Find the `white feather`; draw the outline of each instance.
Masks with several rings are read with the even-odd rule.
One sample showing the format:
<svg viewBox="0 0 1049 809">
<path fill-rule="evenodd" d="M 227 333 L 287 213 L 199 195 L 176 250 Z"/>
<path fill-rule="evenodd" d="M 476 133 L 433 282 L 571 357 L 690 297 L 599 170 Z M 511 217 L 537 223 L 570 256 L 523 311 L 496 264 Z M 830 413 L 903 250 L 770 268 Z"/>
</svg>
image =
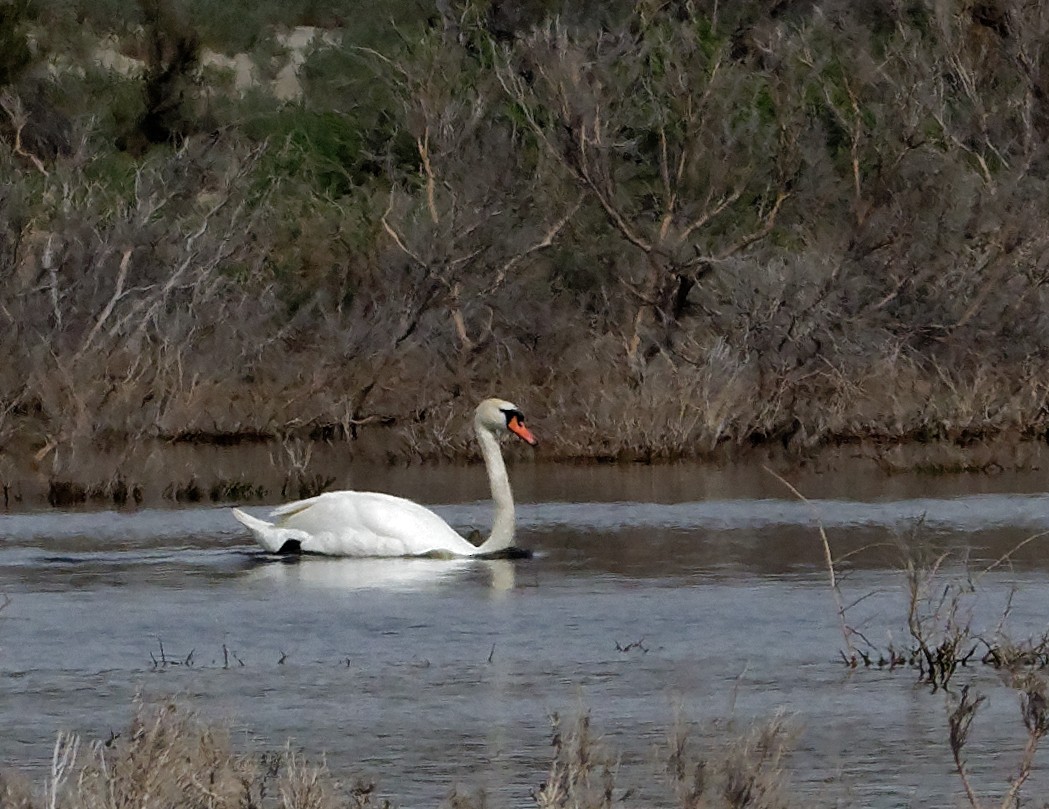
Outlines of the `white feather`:
<svg viewBox="0 0 1049 809">
<path fill-rule="evenodd" d="M 509 414 L 520 413 L 515 406 L 503 400 L 489 399 L 481 403 L 475 411 L 474 426 L 485 461 L 495 507 L 492 533 L 485 543 L 477 547 L 461 536 L 434 512 L 410 500 L 383 493 L 347 491 L 325 493 L 315 497 L 282 505 L 271 512 L 272 522 L 266 522 L 234 508 L 233 515 L 251 531 L 259 545 L 271 553 L 278 553 L 288 541 L 298 542 L 303 552 L 337 556 L 368 557 L 388 557 L 429 555 L 472 556 L 502 551 L 512 546 L 514 531 L 514 505 L 505 467 L 495 433 L 508 430 Z M 521 425 L 516 431 L 532 444 L 535 440 Z"/>
</svg>

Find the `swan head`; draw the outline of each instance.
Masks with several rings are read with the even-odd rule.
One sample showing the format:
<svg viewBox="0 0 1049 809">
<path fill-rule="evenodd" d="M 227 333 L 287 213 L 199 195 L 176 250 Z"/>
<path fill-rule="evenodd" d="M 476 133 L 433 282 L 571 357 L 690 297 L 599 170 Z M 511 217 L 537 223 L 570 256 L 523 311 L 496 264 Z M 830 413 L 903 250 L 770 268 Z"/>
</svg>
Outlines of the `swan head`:
<svg viewBox="0 0 1049 809">
<path fill-rule="evenodd" d="M 536 446 L 538 442 L 534 435 L 525 425 L 524 415 L 516 405 L 505 400 L 494 398 L 483 400 L 476 408 L 474 420 L 478 428 L 482 428 L 493 434 L 497 434 L 508 431 L 516 435 L 531 446 Z"/>
</svg>

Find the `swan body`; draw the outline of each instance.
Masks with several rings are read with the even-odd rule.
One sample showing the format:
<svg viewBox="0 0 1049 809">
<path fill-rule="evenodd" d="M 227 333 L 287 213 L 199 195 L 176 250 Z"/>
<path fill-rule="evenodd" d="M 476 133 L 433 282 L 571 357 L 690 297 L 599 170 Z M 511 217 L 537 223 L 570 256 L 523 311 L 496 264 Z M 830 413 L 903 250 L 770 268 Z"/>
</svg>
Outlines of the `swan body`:
<svg viewBox="0 0 1049 809">
<path fill-rule="evenodd" d="M 271 553 L 296 551 L 333 556 L 369 557 L 432 556 L 461 557 L 498 554 L 512 548 L 515 522 L 512 494 L 497 437 L 499 433 L 511 432 L 533 446 L 538 442 L 524 424 L 524 417 L 515 405 L 500 399 L 486 399 L 475 409 L 474 426 L 487 469 L 495 511 L 491 535 L 482 545 L 476 546 L 461 536 L 434 512 L 410 500 L 382 493 L 349 491 L 328 492 L 315 497 L 282 505 L 272 512 L 270 523 L 233 508 L 233 516 L 250 530 L 258 544 Z"/>
</svg>

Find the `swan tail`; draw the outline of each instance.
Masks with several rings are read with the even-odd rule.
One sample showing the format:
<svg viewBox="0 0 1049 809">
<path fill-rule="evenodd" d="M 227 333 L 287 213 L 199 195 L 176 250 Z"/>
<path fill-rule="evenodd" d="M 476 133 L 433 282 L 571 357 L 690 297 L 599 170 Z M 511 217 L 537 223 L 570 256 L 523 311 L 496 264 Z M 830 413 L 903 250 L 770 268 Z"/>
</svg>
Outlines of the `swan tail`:
<svg viewBox="0 0 1049 809">
<path fill-rule="evenodd" d="M 299 550 L 302 541 L 308 537 L 304 532 L 294 529 L 281 528 L 252 516 L 237 508 L 231 509 L 233 516 L 251 532 L 256 542 L 267 552 L 275 554 L 283 553 L 290 549 Z"/>
<path fill-rule="evenodd" d="M 311 498 L 292 502 L 284 504 L 273 509 L 270 516 L 276 518 L 276 524 L 280 525 L 293 516 L 316 504 L 324 495 L 320 495 Z"/>
</svg>

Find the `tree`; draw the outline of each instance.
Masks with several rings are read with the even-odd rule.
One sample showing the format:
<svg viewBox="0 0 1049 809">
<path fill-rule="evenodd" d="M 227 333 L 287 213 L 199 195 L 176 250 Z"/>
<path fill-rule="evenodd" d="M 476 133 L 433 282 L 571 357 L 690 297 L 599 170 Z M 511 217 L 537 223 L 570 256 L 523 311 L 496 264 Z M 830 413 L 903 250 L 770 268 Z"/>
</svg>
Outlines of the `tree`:
<svg viewBox="0 0 1049 809">
<path fill-rule="evenodd" d="M 627 359 L 636 372 L 659 347 L 671 345 L 694 288 L 706 275 L 771 234 L 787 198 L 799 161 L 791 124 L 791 96 L 772 72 L 761 72 L 732 58 L 732 38 L 718 28 L 716 16 L 704 16 L 687 3 L 675 7 L 643 0 L 637 3 L 631 28 L 613 32 L 566 29 L 553 21 L 512 49 L 502 49 L 497 70 L 500 81 L 543 151 L 598 205 L 609 225 L 642 259 L 618 279 L 635 303 L 623 336 Z"/>
</svg>

